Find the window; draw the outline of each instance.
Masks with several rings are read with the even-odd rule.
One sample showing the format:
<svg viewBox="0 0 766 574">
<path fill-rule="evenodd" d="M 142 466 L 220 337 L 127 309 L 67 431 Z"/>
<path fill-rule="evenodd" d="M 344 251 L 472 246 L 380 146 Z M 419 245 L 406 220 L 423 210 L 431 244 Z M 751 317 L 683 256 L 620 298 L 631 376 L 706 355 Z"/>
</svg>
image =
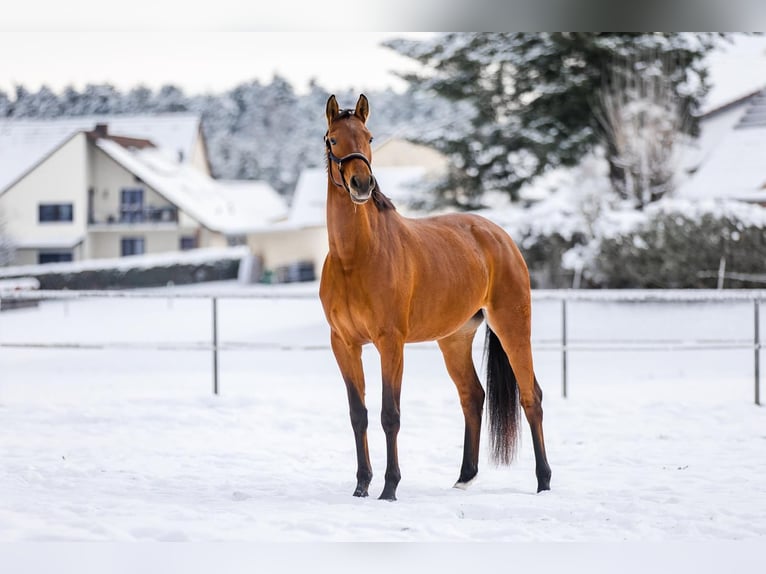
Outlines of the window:
<svg viewBox="0 0 766 574">
<path fill-rule="evenodd" d="M 125 237 L 121 239 L 121 256 L 140 255 L 145 253 L 145 242 L 143 237 Z"/>
<path fill-rule="evenodd" d="M 38 253 L 38 263 L 43 264 L 61 262 L 69 262 L 73 261 L 73 256 L 71 251 L 42 251 Z"/>
<path fill-rule="evenodd" d="M 227 235 L 226 237 L 228 246 L 239 246 L 247 244 L 247 237 L 244 235 Z"/>
<path fill-rule="evenodd" d="M 43 223 L 54 222 L 73 222 L 73 203 L 67 203 L 65 204 L 39 204 L 38 209 L 39 222 Z"/>
<path fill-rule="evenodd" d="M 195 249 L 197 246 L 196 236 L 182 236 L 180 239 L 180 250 L 186 250 Z"/>
<path fill-rule="evenodd" d="M 143 222 L 145 217 L 144 202 L 144 190 L 140 188 L 125 188 L 121 190 L 120 219 L 121 222 Z"/>
</svg>

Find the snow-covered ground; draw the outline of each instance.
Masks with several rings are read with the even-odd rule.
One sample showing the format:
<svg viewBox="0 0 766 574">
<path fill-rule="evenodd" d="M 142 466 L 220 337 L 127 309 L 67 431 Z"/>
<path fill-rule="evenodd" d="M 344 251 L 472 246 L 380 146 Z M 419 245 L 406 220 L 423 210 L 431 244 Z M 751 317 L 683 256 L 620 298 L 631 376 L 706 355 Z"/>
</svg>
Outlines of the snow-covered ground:
<svg viewBox="0 0 766 574">
<path fill-rule="evenodd" d="M 457 396 L 434 344 L 415 345 L 407 348 L 399 446 L 402 478 L 396 503 L 378 501 L 385 463 L 384 437 L 379 424 L 380 392 L 379 369 L 374 349 L 365 350 L 370 423 L 369 442 L 375 475 L 368 500 L 353 498 L 355 459 L 344 388 L 327 344 L 328 331 L 317 299 L 221 299 L 219 307 L 221 395 L 213 396 L 210 350 L 150 350 L 148 346 L 173 342 L 207 344 L 211 338 L 210 301 L 203 299 L 107 299 L 43 302 L 38 308 L 9 311 L 0 314 L 1 343 L 123 343 L 134 348 L 82 349 L 0 348 L 0 541 L 292 541 L 669 542 L 766 541 L 766 410 L 753 405 L 753 350 L 570 352 L 568 399 L 560 396 L 561 354 L 553 349 L 536 351 L 537 373 L 545 393 L 545 432 L 553 476 L 551 492 L 535 494 L 532 446 L 526 424 L 519 457 L 511 467 L 494 467 L 483 450 L 478 480 L 466 491 L 453 489 L 462 456 L 463 423 Z M 676 339 L 746 340 L 752 337 L 752 303 L 569 303 L 569 340 Z M 560 303 L 541 301 L 534 308 L 534 339 L 555 342 L 560 330 Z M 315 292 L 316 284 L 255 287 L 253 291 Z M 230 284 L 215 289 L 239 294 L 243 288 Z M 204 285 L 184 289 L 207 291 Z M 481 360 L 480 339 L 475 354 Z"/>
</svg>

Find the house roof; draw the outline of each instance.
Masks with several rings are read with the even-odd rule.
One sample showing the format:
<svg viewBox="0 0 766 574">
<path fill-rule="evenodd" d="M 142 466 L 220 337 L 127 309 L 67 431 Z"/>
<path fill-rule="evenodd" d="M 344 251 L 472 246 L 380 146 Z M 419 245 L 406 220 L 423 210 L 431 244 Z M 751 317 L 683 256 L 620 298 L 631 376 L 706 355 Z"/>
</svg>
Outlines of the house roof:
<svg viewBox="0 0 766 574">
<path fill-rule="evenodd" d="M 287 223 L 290 227 L 303 227 L 324 226 L 326 221 L 327 175 L 325 168 L 309 168 L 302 171 L 296 185 L 289 217 Z M 403 167 L 373 167 L 374 174 L 382 192 L 392 200 L 399 210 L 406 210 L 406 205 L 418 192 L 418 183 L 427 176 L 427 170 L 420 166 L 405 166 Z"/>
<path fill-rule="evenodd" d="M 727 133 L 691 178 L 679 188 L 678 195 L 683 197 L 706 198 L 727 198 L 748 201 L 766 201 L 766 162 L 764 162 L 764 149 L 766 149 L 766 126 L 734 128 Z"/>
<path fill-rule="evenodd" d="M 187 163 L 179 163 L 178 159 L 164 149 L 149 147 L 141 149 L 129 149 L 108 138 L 96 139 L 95 145 L 124 168 L 138 177 L 154 190 L 207 228 L 226 234 L 240 234 L 263 228 L 273 222 L 285 217 L 287 213 L 286 203 L 272 187 L 264 182 L 237 182 L 217 181 Z"/>
<path fill-rule="evenodd" d="M 133 138 L 149 139 L 158 147 L 178 156 L 181 151 L 185 164 L 192 157 L 195 143 L 200 129 L 200 119 L 196 114 L 177 114 L 141 115 L 104 115 L 45 120 L 18 120 L 8 119 L 0 120 L 0 194 L 80 132 L 94 130 L 98 124 L 108 124 L 111 133 Z"/>
<path fill-rule="evenodd" d="M 748 98 L 748 106 L 725 124 L 696 172 L 679 188 L 678 195 L 683 197 L 706 198 L 726 198 L 761 202 L 766 201 L 766 163 L 764 159 L 764 149 L 766 149 L 766 91 Z"/>
</svg>

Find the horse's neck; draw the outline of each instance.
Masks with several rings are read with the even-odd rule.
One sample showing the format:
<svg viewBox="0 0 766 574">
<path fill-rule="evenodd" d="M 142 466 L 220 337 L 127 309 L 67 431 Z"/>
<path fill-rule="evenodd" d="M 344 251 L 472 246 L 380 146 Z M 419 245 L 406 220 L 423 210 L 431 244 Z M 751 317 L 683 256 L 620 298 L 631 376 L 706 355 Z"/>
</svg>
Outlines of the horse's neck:
<svg viewBox="0 0 766 574">
<path fill-rule="evenodd" d="M 329 248 L 331 256 L 337 257 L 345 267 L 352 267 L 358 265 L 360 261 L 369 260 L 369 255 L 375 250 L 380 239 L 388 235 L 384 230 L 392 224 L 391 218 L 387 216 L 395 212 L 380 212 L 372 199 L 362 205 L 355 205 L 345 192 L 339 192 L 331 182 L 328 186 L 327 209 L 327 221 Z"/>
</svg>

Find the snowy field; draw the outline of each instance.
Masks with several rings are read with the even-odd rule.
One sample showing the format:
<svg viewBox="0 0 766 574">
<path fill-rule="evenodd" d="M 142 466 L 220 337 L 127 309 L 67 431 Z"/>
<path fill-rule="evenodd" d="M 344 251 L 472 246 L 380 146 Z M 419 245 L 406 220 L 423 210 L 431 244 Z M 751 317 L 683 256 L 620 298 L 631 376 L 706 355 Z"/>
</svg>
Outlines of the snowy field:
<svg viewBox="0 0 766 574">
<path fill-rule="evenodd" d="M 208 345 L 211 335 L 210 300 L 157 298 L 48 301 L 35 308 L 0 313 L 0 342 L 13 343 L 121 344 L 132 348 L 82 349 L 0 348 L 0 542 L 111 541 L 269 542 L 274 541 L 603 542 L 682 543 L 745 541 L 766 545 L 766 410 L 753 405 L 753 350 L 569 352 L 569 398 L 561 397 L 561 354 L 542 343 L 555 341 L 560 332 L 560 302 L 539 302 L 533 309 L 537 373 L 544 390 L 546 443 L 553 473 L 552 491 L 535 495 L 532 442 L 525 422 L 520 454 L 512 467 L 494 467 L 483 449 L 478 480 L 466 491 L 450 488 L 457 478 L 462 453 L 463 423 L 457 395 L 434 344 L 411 345 L 406 353 L 399 444 L 402 479 L 395 504 L 378 500 L 385 464 L 384 437 L 379 423 L 380 395 L 379 369 L 374 348 L 365 349 L 370 426 L 369 439 L 374 475 L 369 499 L 354 499 L 355 457 L 344 388 L 327 344 L 328 332 L 318 299 L 220 299 L 220 396 L 213 396 L 210 350 L 153 350 L 145 347 L 172 343 Z M 753 340 L 752 303 L 583 303 L 569 302 L 569 342 L 664 339 Z M 250 290 L 314 293 L 316 284 L 275 287 L 257 286 Z M 235 284 L 186 287 L 186 291 L 243 292 Z M 482 337 L 477 337 L 476 358 L 480 362 Z"/>
</svg>

